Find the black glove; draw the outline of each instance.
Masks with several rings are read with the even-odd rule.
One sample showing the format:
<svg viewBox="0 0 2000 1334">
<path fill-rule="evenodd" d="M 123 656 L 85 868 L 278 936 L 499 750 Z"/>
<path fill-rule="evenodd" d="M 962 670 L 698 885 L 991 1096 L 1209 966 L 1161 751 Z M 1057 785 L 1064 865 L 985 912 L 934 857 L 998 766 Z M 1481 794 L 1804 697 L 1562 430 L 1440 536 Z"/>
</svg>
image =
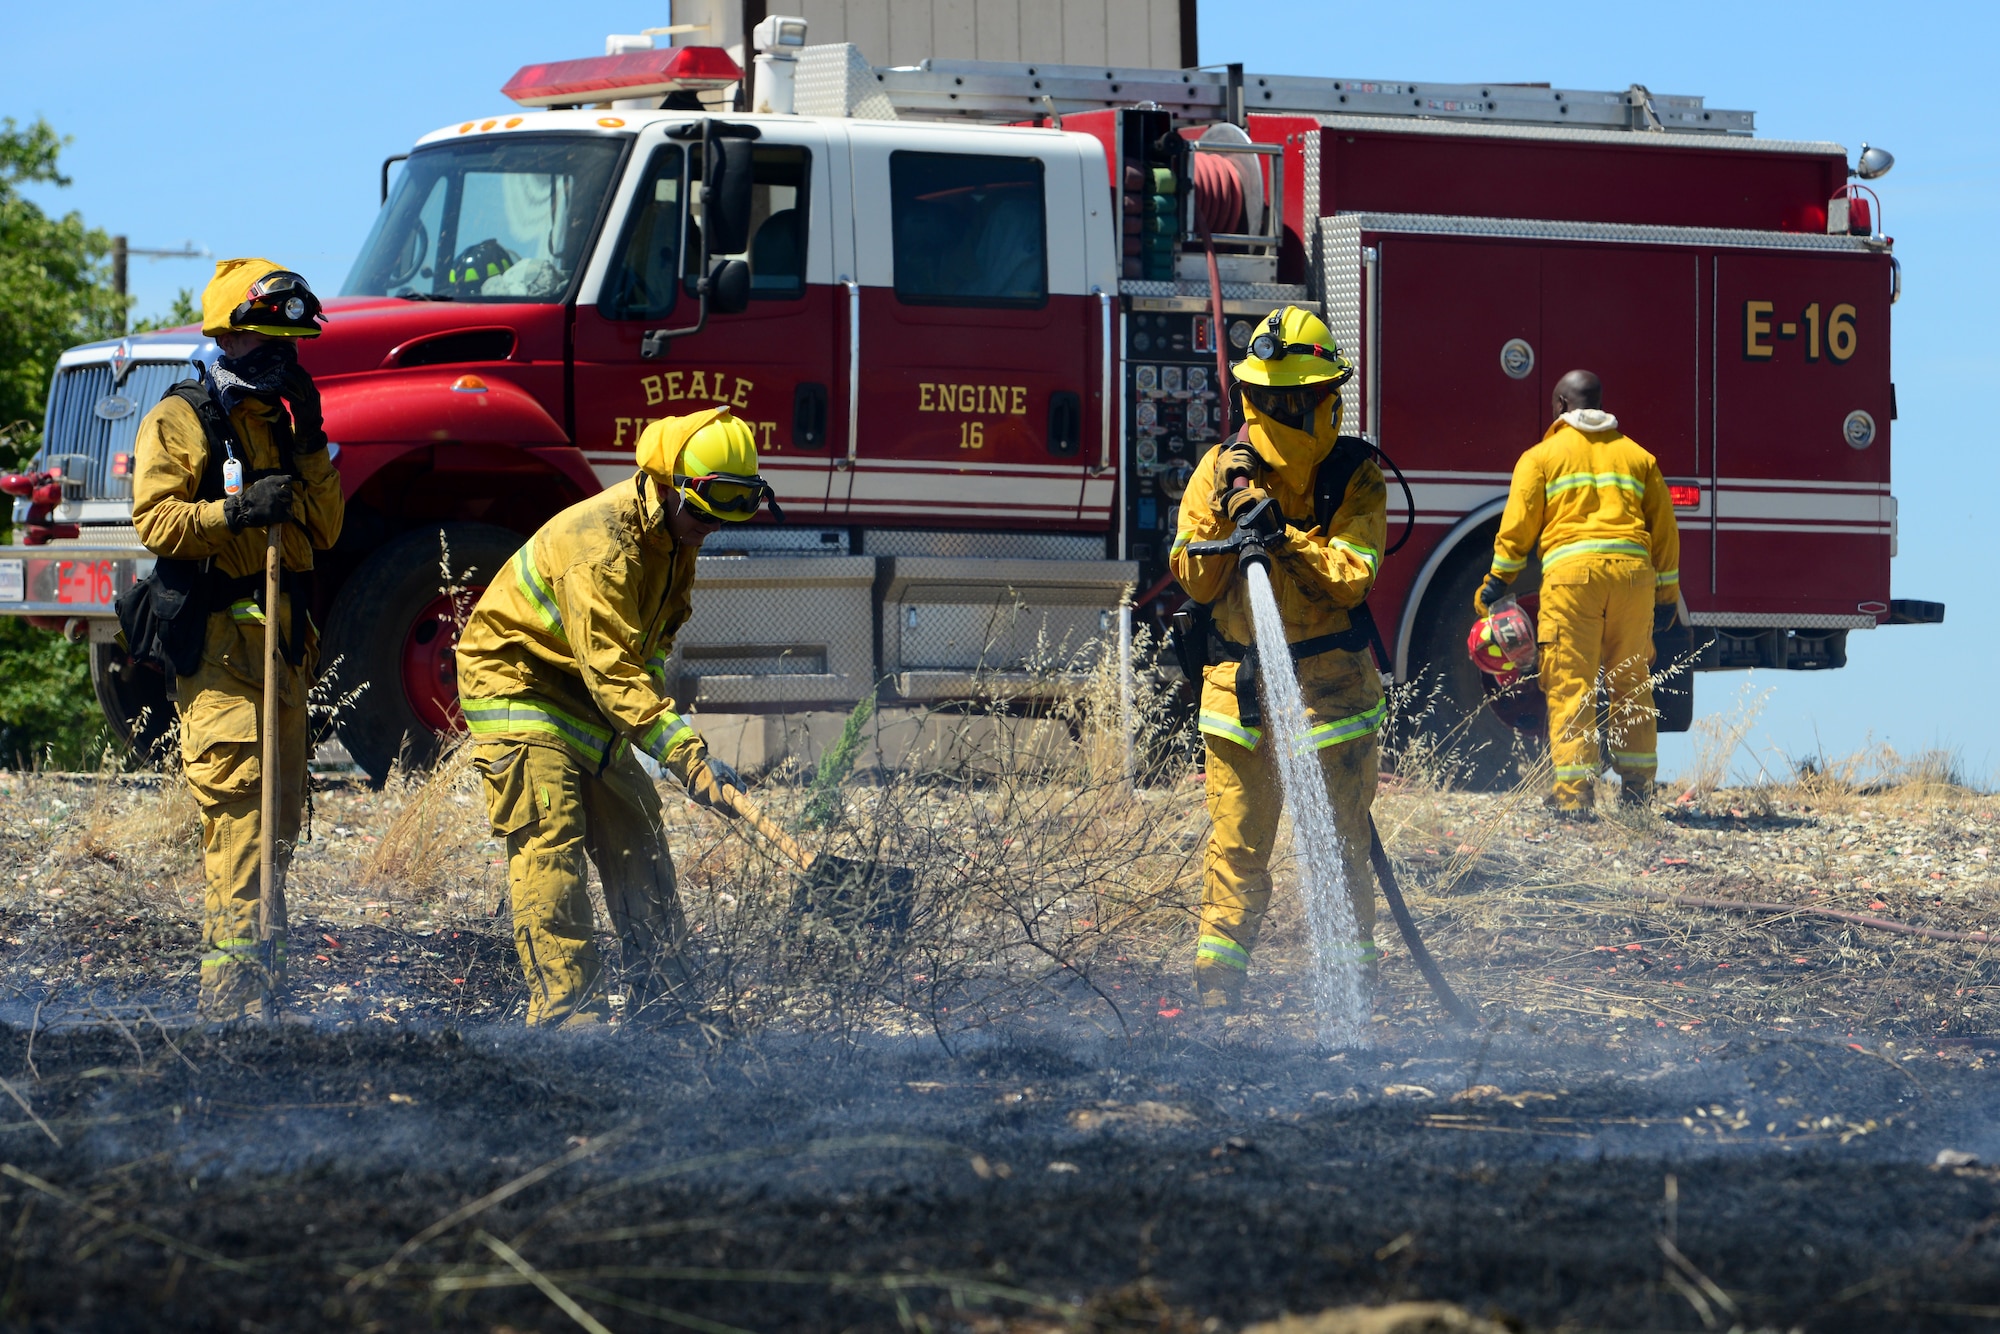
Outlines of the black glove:
<svg viewBox="0 0 2000 1334">
<path fill-rule="evenodd" d="M 273 475 L 264 477 L 252 483 L 238 495 L 225 498 L 222 506 L 225 520 L 231 532 L 240 532 L 247 527 L 268 527 L 291 519 L 293 503 L 292 487 L 294 479 L 286 475 Z"/>
<path fill-rule="evenodd" d="M 1491 613 L 1492 604 L 1504 595 L 1508 585 L 1496 575 L 1489 573 L 1475 597 L 1475 609 L 1479 616 L 1483 617 Z"/>
<path fill-rule="evenodd" d="M 712 755 L 705 754 L 688 769 L 686 784 L 688 795 L 697 804 L 732 818 L 740 814 L 721 789 L 726 786 L 740 792 L 746 791 L 746 785 L 733 768 Z"/>
<path fill-rule="evenodd" d="M 295 363 L 283 377 L 281 393 L 291 408 L 294 425 L 295 449 L 297 453 L 314 453 L 326 449 L 329 442 L 325 431 L 321 396 L 309 373 Z"/>
<path fill-rule="evenodd" d="M 1653 614 L 1653 630 L 1657 635 L 1670 629 L 1678 622 L 1678 605 L 1674 602 L 1656 604 Z"/>
</svg>

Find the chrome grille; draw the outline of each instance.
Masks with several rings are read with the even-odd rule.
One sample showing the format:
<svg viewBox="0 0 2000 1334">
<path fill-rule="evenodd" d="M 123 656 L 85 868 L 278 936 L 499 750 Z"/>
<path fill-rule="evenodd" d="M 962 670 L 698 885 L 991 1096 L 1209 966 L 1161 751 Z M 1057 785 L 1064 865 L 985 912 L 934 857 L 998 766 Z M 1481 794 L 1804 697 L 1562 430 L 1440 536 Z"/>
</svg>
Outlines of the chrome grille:
<svg viewBox="0 0 2000 1334">
<path fill-rule="evenodd" d="M 113 390 L 109 363 L 88 363 L 59 370 L 52 389 L 45 425 L 42 466 L 62 469 L 66 479 L 66 499 L 130 499 L 130 477 L 112 477 L 111 464 L 114 454 L 132 454 L 140 422 L 172 384 L 194 374 L 193 364 L 186 361 L 133 363 L 117 391 L 133 401 L 138 409 L 122 419 L 109 422 L 95 415 L 95 404 Z"/>
</svg>

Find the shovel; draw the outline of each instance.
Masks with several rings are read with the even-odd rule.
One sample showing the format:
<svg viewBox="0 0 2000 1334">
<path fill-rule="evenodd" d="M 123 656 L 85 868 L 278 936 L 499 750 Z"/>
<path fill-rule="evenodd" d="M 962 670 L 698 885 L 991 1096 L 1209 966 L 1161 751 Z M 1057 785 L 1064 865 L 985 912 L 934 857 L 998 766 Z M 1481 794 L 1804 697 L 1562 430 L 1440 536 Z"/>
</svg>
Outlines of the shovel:
<svg viewBox="0 0 2000 1334">
<path fill-rule="evenodd" d="M 277 1018 L 277 952 L 286 932 L 286 911 L 282 887 L 276 877 L 276 840 L 280 770 L 279 740 L 280 678 L 278 641 L 282 524 L 274 522 L 267 531 L 265 577 L 264 692 L 262 726 L 260 844 L 260 895 L 258 933 L 265 1015 L 269 1021 Z"/>
<path fill-rule="evenodd" d="M 842 857 L 827 853 L 810 854 L 743 792 L 725 782 L 721 787 L 726 801 L 755 829 L 803 873 L 793 901 L 798 912 L 819 912 L 839 926 L 858 925 L 899 935 L 909 928 L 914 906 L 915 874 L 913 869 Z"/>
</svg>

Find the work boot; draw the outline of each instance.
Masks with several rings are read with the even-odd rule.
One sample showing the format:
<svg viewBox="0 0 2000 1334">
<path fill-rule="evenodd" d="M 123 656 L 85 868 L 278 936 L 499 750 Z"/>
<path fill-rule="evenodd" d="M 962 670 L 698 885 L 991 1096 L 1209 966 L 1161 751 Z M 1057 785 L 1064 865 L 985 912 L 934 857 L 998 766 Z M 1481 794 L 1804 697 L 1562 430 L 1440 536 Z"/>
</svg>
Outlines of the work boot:
<svg viewBox="0 0 2000 1334">
<path fill-rule="evenodd" d="M 1247 975 L 1244 971 L 1220 965 L 1197 966 L 1195 973 L 1197 991 L 1203 1011 L 1221 1015 L 1240 1009 Z"/>
<path fill-rule="evenodd" d="M 562 1019 L 556 1026 L 561 1031 L 569 1032 L 593 1030 L 601 1030 L 609 1024 L 611 1017 L 609 1004 L 601 996 L 578 1008 Z"/>
<path fill-rule="evenodd" d="M 1568 823 L 1590 823 L 1596 819 L 1595 812 L 1587 805 L 1579 804 L 1573 805 L 1565 803 L 1553 796 L 1545 798 L 1543 805 L 1546 811 L 1558 821 Z"/>
<path fill-rule="evenodd" d="M 1655 795 L 1656 785 L 1644 780 L 1625 780 L 1621 782 L 1618 800 L 1621 808 L 1650 809 Z"/>
<path fill-rule="evenodd" d="M 199 1018 L 206 1023 L 223 1024 L 262 1018 L 266 1009 L 261 969 L 253 964 L 237 964 L 203 969 L 198 1005 Z"/>
</svg>

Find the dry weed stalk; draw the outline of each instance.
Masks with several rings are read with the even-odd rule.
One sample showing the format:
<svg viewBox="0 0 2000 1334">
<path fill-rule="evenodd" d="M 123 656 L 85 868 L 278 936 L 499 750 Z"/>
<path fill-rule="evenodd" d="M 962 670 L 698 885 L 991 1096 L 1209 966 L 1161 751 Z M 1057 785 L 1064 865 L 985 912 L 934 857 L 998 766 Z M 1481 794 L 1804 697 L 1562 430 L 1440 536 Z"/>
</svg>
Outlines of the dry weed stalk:
<svg viewBox="0 0 2000 1334">
<path fill-rule="evenodd" d="M 1116 655 L 1038 648 L 1025 669 L 987 677 L 989 712 L 940 706 L 901 726 L 913 737 L 899 762 L 849 784 L 827 827 L 809 836 L 808 848 L 915 873 L 910 899 L 896 902 L 885 874 L 826 903 L 803 897 L 794 871 L 731 830 L 679 858 L 696 946 L 719 1010 L 740 1027 L 778 1023 L 850 1035 L 864 1028 L 961 1033 L 1055 996 L 1121 1018 L 1123 1007 L 1099 977 L 1108 965 L 1138 967 L 1186 952 L 1190 944 L 1204 818 L 1198 797 L 1175 783 L 1183 774 L 1164 679 L 1143 669 L 1152 648 L 1141 638 L 1134 690 L 1136 781 L 1127 780 Z M 774 814 L 827 809 L 824 791 L 768 787 L 757 795 Z"/>
<path fill-rule="evenodd" d="M 447 870 L 467 845 L 482 836 L 481 812 L 468 793 L 473 749 L 469 744 L 454 744 L 429 771 L 397 768 L 384 786 L 384 802 L 395 810 L 364 871 L 364 882 L 383 891 L 419 898 L 443 889 Z"/>
</svg>

